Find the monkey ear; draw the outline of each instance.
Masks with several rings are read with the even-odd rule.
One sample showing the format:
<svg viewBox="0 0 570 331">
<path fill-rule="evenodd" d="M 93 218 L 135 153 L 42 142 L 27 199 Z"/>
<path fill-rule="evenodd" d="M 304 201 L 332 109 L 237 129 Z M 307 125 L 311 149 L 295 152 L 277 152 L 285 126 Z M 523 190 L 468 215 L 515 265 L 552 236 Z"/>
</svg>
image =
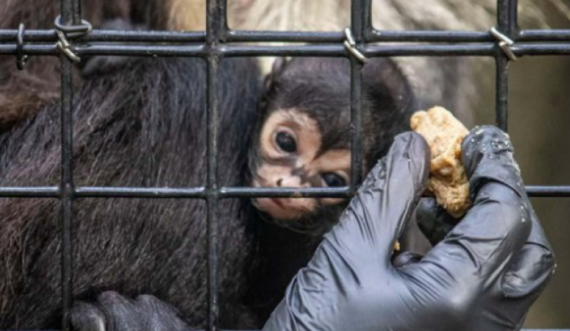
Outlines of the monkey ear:
<svg viewBox="0 0 570 331">
<path fill-rule="evenodd" d="M 405 115 L 416 110 L 416 101 L 414 92 L 409 81 L 397 64 L 393 60 L 386 58 L 374 58 L 369 60 L 363 68 L 363 82 L 365 87 L 368 92 L 367 94 L 376 106 L 376 108 Z"/>
<path fill-rule="evenodd" d="M 273 63 L 271 72 L 266 76 L 264 83 L 264 90 L 265 92 L 269 91 L 269 90 L 276 79 L 282 74 L 286 67 L 288 63 L 288 60 L 284 57 L 279 57 L 275 59 Z"/>
<path fill-rule="evenodd" d="M 284 71 L 288 64 L 288 60 L 283 57 L 277 57 L 273 63 L 271 72 L 266 75 L 263 85 L 263 88 L 259 104 L 260 109 L 264 110 L 266 108 L 268 95 L 270 92 L 274 84 Z"/>
</svg>

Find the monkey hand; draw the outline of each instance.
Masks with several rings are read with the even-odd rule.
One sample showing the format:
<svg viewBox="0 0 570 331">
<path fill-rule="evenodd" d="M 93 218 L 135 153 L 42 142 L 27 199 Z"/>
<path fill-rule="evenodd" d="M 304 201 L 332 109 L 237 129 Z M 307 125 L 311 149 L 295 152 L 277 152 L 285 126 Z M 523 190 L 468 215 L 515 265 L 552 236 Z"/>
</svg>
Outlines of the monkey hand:
<svg viewBox="0 0 570 331">
<path fill-rule="evenodd" d="M 71 310 L 71 317 L 72 329 L 80 331 L 115 331 L 130 330 L 167 331 L 188 330 L 189 328 L 181 319 L 174 308 L 153 296 L 147 295 L 140 295 L 134 300 L 128 299 L 115 292 L 108 292 L 101 293 L 95 303 L 89 303 L 80 301 L 75 302 Z"/>
<path fill-rule="evenodd" d="M 299 272 L 289 286 L 285 296 L 264 327 L 264 331 L 337 330 L 437 330 L 445 331 L 468 330 L 487 331 L 520 329 L 528 309 L 545 287 L 554 269 L 554 257 L 524 190 L 518 168 L 512 156 L 512 148 L 507 135 L 495 127 L 485 127 L 473 131 L 463 142 L 463 160 L 470 182 L 473 205 L 460 222 L 419 261 L 396 267 L 390 262 L 393 244 L 413 212 L 426 186 L 429 160 L 429 149 L 424 139 L 415 133 L 405 133 L 397 136 L 390 151 L 370 173 L 338 223 L 326 236 L 307 267 Z"/>
</svg>

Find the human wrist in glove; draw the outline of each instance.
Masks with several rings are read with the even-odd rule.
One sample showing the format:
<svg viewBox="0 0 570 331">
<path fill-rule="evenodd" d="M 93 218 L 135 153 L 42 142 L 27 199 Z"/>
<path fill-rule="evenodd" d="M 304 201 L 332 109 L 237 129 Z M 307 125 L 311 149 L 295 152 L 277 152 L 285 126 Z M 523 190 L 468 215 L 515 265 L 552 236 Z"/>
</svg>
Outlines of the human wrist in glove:
<svg viewBox="0 0 570 331">
<path fill-rule="evenodd" d="M 544 287 L 554 267 L 554 258 L 526 195 L 518 169 L 512 155 L 512 148 L 507 136 L 495 127 L 484 127 L 471 133 L 463 142 L 463 160 L 470 182 L 473 206 L 462 219 L 421 261 L 396 268 L 390 262 L 393 244 L 413 212 L 425 187 L 428 173 L 429 149 L 423 138 L 415 133 L 405 133 L 398 136 L 387 156 L 372 170 L 339 222 L 326 236 L 308 266 L 300 271 L 290 285 L 284 299 L 272 315 L 263 330 L 450 330 L 512 330 L 520 327 L 527 311 Z"/>
</svg>

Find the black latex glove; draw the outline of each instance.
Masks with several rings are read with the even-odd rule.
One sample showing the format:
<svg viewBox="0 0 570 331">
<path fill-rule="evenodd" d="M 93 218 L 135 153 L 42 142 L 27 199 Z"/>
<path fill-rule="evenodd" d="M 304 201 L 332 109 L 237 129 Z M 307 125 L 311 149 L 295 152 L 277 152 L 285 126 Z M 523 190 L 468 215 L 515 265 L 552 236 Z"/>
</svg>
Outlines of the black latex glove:
<svg viewBox="0 0 570 331">
<path fill-rule="evenodd" d="M 473 205 L 461 222 L 419 262 L 396 268 L 389 262 L 394 242 L 413 211 L 425 187 L 428 171 L 428 148 L 424 139 L 415 133 L 405 133 L 397 137 L 389 153 L 370 173 L 338 224 L 328 233 L 308 266 L 300 271 L 290 285 L 285 297 L 264 327 L 264 331 L 329 330 L 439 330 L 443 331 L 472 330 L 480 331 L 511 330 L 519 328 L 527 311 L 544 287 L 554 268 L 554 258 L 525 193 L 518 168 L 512 156 L 512 148 L 507 135 L 493 127 L 484 127 L 473 131 L 465 140 L 463 146 L 463 161 L 470 181 Z"/>
</svg>

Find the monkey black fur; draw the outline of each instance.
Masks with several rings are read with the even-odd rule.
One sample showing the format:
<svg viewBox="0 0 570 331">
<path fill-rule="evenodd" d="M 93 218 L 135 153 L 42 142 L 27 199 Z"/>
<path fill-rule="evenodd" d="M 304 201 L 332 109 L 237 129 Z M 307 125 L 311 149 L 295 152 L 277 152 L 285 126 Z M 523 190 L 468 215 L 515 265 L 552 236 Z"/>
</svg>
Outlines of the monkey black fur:
<svg viewBox="0 0 570 331">
<path fill-rule="evenodd" d="M 14 57 L 0 57 L 0 133 L 8 130 L 19 122 L 35 114 L 44 104 L 58 102 L 60 83 L 60 69 L 58 57 L 42 56 L 31 56 L 23 71 L 16 70 Z M 82 16 L 96 28 L 101 28 L 104 23 L 114 19 L 119 19 L 134 26 L 141 24 L 150 29 L 157 30 L 164 30 L 168 28 L 168 15 L 170 0 L 161 1 L 151 0 L 106 0 L 90 1 L 82 0 Z M 8 0 L 0 2 L 0 29 L 17 29 L 20 23 L 25 23 L 25 30 L 36 29 L 54 29 L 54 19 L 60 14 L 60 0 Z M 74 81 L 78 87 L 82 80 L 77 69 L 74 76 Z M 84 57 L 80 67 L 86 62 Z"/>
<path fill-rule="evenodd" d="M 78 185 L 119 186 L 199 186 L 205 184 L 206 162 L 205 63 L 199 59 L 135 59 L 121 70 L 87 79 L 75 98 L 74 152 L 75 180 Z M 100 291 L 112 289 L 127 295 L 146 293 L 155 295 L 176 306 L 192 326 L 203 327 L 206 316 L 207 292 L 206 202 L 200 200 L 80 199 L 75 202 L 73 233 L 74 295 L 85 300 Z M 0 264 L 3 268 L 0 278 L 0 325 L 2 329 L 56 328 L 59 323 L 60 299 L 60 270 L 59 259 L 61 246 L 58 203 L 52 200 L 1 199 L 0 206 Z M 256 115 L 258 72 L 254 61 L 240 59 L 224 60 L 220 69 L 220 109 L 219 162 L 225 166 L 219 172 L 220 182 L 243 187 L 247 167 L 247 155 Z M 0 162 L 1 186 L 58 184 L 60 171 L 59 105 L 41 108 L 37 115 L 0 138 Z M 220 296 L 224 324 L 241 325 L 243 321 L 238 304 L 246 262 L 254 247 L 246 235 L 246 223 L 255 217 L 246 199 L 222 200 L 217 218 L 219 223 L 219 264 Z"/>
</svg>

